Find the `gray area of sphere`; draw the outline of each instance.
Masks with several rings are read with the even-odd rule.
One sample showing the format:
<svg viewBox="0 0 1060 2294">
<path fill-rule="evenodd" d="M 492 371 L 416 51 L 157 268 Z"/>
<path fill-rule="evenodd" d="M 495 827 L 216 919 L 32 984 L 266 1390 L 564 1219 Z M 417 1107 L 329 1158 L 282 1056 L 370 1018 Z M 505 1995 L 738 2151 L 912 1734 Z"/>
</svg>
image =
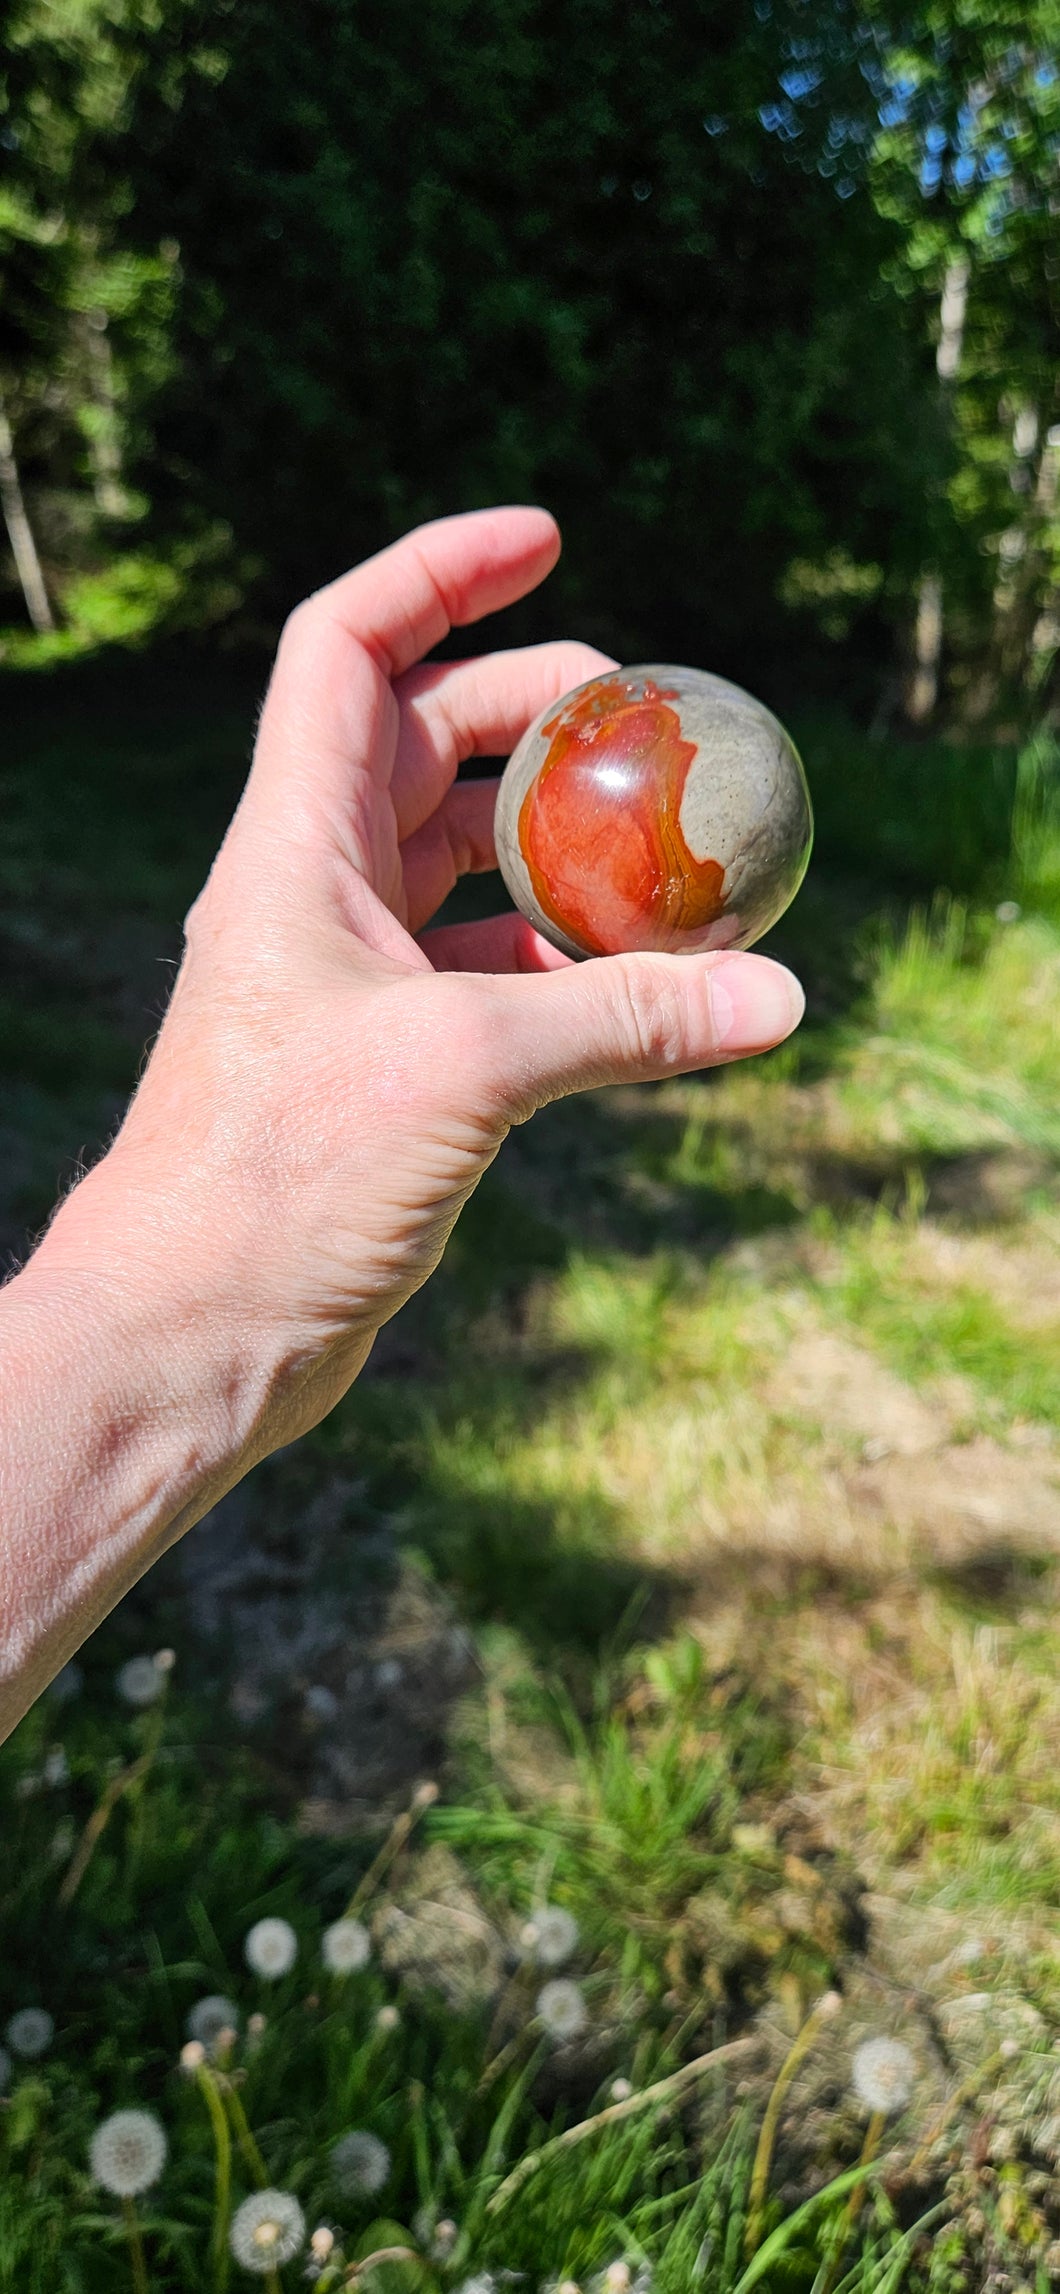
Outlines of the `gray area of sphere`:
<svg viewBox="0 0 1060 2294">
<path fill-rule="evenodd" d="M 642 690 L 649 683 L 677 697 L 683 736 L 697 745 L 682 797 L 680 823 L 685 842 L 696 859 L 715 858 L 723 868 L 726 913 L 697 945 L 747 948 L 769 930 L 791 902 L 806 870 L 812 833 L 812 814 L 804 773 L 794 743 L 771 710 L 744 689 L 712 673 L 670 664 L 639 664 L 613 672 L 616 682 Z M 596 677 L 543 708 L 511 754 L 501 782 L 494 822 L 498 861 L 506 886 L 517 907 L 541 934 L 566 953 L 582 959 L 585 953 L 540 909 L 518 841 L 518 818 L 525 797 L 548 755 L 551 742 L 542 732 Z"/>
</svg>

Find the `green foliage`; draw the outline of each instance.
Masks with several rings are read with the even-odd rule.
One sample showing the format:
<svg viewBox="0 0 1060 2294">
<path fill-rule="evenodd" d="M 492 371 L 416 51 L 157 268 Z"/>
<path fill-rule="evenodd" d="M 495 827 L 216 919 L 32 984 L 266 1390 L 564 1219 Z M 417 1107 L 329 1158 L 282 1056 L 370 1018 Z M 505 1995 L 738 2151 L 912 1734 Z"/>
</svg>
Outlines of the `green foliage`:
<svg viewBox="0 0 1060 2294">
<path fill-rule="evenodd" d="M 821 983 L 808 1037 L 778 1059 L 650 1092 L 554 1110 L 473 1203 L 420 1313 L 301 1461 L 279 1462 L 278 1506 L 297 1522 L 303 1485 L 349 1470 L 351 1527 L 393 1527 L 476 1620 L 485 1689 L 452 1719 L 445 1799 L 429 1816 L 426 1853 L 397 1864 L 366 1910 L 373 1921 L 458 1883 L 464 1915 L 499 1938 L 502 1982 L 470 2007 L 374 1960 L 342 1987 L 322 1968 L 319 1939 L 368 1868 L 383 1821 L 351 1843 L 300 1831 L 262 1743 L 192 1691 L 171 1693 L 156 1752 L 147 1720 L 119 1713 L 107 1676 L 119 1622 L 88 1653 L 89 1691 L 65 1710 L 46 1697 L 0 1759 L 6 1850 L 0 1929 L 10 2011 L 40 2003 L 57 2015 L 56 2047 L 17 2070 L 0 2109 L 0 2283 L 39 2294 L 97 2294 L 129 2281 L 124 2218 L 86 2176 L 87 2141 L 101 2114 L 132 2103 L 159 2111 L 172 2160 L 140 2214 L 156 2294 L 211 2288 L 217 2158 L 207 2100 L 175 2064 L 194 1999 L 219 1990 L 270 2019 L 256 2053 L 242 2040 L 229 2068 L 265 2170 L 357 2250 L 413 2235 L 419 2208 L 457 2220 L 464 2243 L 426 2268 L 435 2294 L 482 2270 L 523 2270 L 532 2294 L 568 2272 L 583 2286 L 620 2254 L 665 2294 L 737 2289 L 749 2268 L 746 2195 L 770 2072 L 739 2097 L 716 2076 L 550 2155 L 509 2207 L 486 2211 L 511 2168 L 607 2103 L 615 2074 L 641 2089 L 760 2015 L 769 2032 L 837 1976 L 854 1992 L 864 1970 L 858 1869 L 928 1922 L 951 1904 L 972 1936 L 996 1920 L 1043 1931 L 1013 1979 L 1055 2000 L 1055 1688 L 1046 1579 L 1023 1549 L 980 1576 L 897 1542 L 890 1519 L 833 1563 L 827 1520 L 854 1434 L 815 1431 L 816 1395 L 793 1404 L 780 1382 L 805 1324 L 857 1347 L 858 1376 L 890 1361 L 926 1397 L 958 1378 L 969 1431 L 990 1439 L 1045 1434 L 1058 1406 L 1055 1316 L 1024 1320 L 1026 1269 L 1044 1260 L 1057 1155 L 1052 753 L 1044 741 L 1011 777 L 989 749 L 962 758 L 991 828 L 962 847 L 968 877 L 1023 904 L 1022 917 L 944 900 L 907 918 L 897 906 L 933 826 L 918 759 L 956 821 L 961 749 L 860 740 L 832 720 L 819 737 L 833 854 L 843 852 L 842 773 L 858 772 L 857 885 L 824 876 L 790 920 Z M 47 678 L 4 677 L 2 1125 L 8 1226 L 47 1214 L 59 1170 L 113 1123 L 168 977 L 162 965 L 238 790 L 260 680 L 182 653 L 89 657 Z M 781 2130 L 759 2284 L 863 2294 L 969 2294 L 994 2267 L 1031 2284 L 1056 2214 L 1023 2155 L 979 2171 L 971 2131 L 997 2097 L 976 2091 L 922 2179 L 889 2162 L 847 2237 L 848 2172 L 864 2132 L 845 2101 L 842 2059 L 804 2147 L 802 2105 Z M 591 2046 L 563 2060 L 542 2044 L 518 1932 L 545 1896 L 575 1913 Z M 979 1238 L 930 1208 L 948 1174 L 1016 1161 L 1019 1198 L 985 1229 L 995 1269 L 1012 1239 L 1016 1280 L 1003 1292 L 966 1260 Z M 380 2135 L 396 2164 L 385 2190 L 351 2208 L 330 2187 L 328 2146 L 358 2124 Z M 292 1920 L 301 1955 L 274 1987 L 245 1969 L 243 1934 L 266 1913 Z M 1047 2035 L 1004 2131 L 1030 2154 L 1055 2108 Z M 823 1776 L 846 1779 L 853 1849 L 798 1849 Z M 119 1774 L 150 1753 L 152 1766 L 122 1789 L 70 1905 L 58 1900 L 84 1827 Z M 746 1606 L 727 1659 L 704 1653 L 735 1583 Z M 667 1607 L 698 1597 L 698 1633 L 663 1638 Z M 889 926 L 865 922 L 866 862 L 881 872 Z M 255 2181 L 230 2115 L 234 2199 Z M 906 2150 L 926 2136 L 936 2106 L 916 2097 Z M 991 1955 L 967 1980 L 1002 1987 L 1008 1971 Z M 784 1544 L 766 1545 L 779 1492 Z M 61 1740 L 70 1776 L 45 1767 Z"/>
<path fill-rule="evenodd" d="M 541 0 L 356 9 L 346 0 L 315 0 L 294 19 L 274 0 L 219 11 L 206 0 L 8 1 L 9 47 L 0 92 L 11 178 L 0 213 L 0 376 L 63 613 L 88 639 L 140 637 L 170 568 L 180 573 L 181 616 L 211 622 L 248 594 L 273 617 L 301 591 L 420 516 L 495 499 L 545 498 L 565 523 L 568 553 L 549 607 L 624 653 L 701 657 L 776 691 L 838 682 L 863 702 L 887 665 L 926 557 L 943 568 L 957 684 L 970 710 L 1049 681 L 1057 558 L 1052 390 L 1056 304 L 1047 245 L 1057 106 L 1055 2 L 921 0 L 913 9 L 775 6 L 697 15 L 571 0 L 559 26 Z M 966 369 L 947 412 L 931 365 L 943 278 L 956 249 L 971 261 Z M 143 523 L 115 599 L 83 583 Z M 220 592 L 196 550 L 215 531 L 230 536 Z"/>
<path fill-rule="evenodd" d="M 55 2041 L 34 2063 L 17 2063 L 0 2114 L 5 2177 L 0 2205 L 0 2284 L 90 2294 L 119 2282 L 129 2220 L 88 2175 L 86 2148 L 97 2121 L 115 2108 L 148 2108 L 163 2120 L 170 2152 L 160 2180 L 135 2203 L 154 2288 L 177 2291 L 227 2283 L 230 2210 L 262 2182 L 297 2194 L 309 2227 L 326 2220 L 349 2261 L 397 2244 L 420 2254 L 416 2269 L 392 2265 L 388 2284 L 442 2290 L 480 2268 L 527 2270 L 534 2285 L 600 2270 L 620 2257 L 672 2294 L 711 2265 L 713 2284 L 740 2294 L 783 2254 L 791 2286 L 807 2285 L 825 2257 L 851 2177 L 843 2175 L 788 2215 L 748 2267 L 745 2205 L 756 2114 L 716 2077 L 687 2121 L 649 2105 L 554 2151 L 509 2206 L 489 2207 L 507 2170 L 534 2142 L 606 2102 L 607 2061 L 629 2063 L 640 2088 L 693 2052 L 694 2020 L 668 2032 L 638 2008 L 600 1889 L 584 1894 L 573 1972 L 591 2002 L 588 2051 L 549 2052 L 533 2015 L 537 1978 L 513 1945 L 525 1896 L 517 1827 L 494 1870 L 489 1913 L 507 1948 L 508 1979 L 500 1994 L 459 2011 L 443 1995 L 444 1959 L 398 1994 L 378 1949 L 406 1873 L 361 1907 L 378 1947 L 359 1972 L 339 1978 L 321 1963 L 321 1928 L 340 1913 L 370 1855 L 282 1833 L 221 1718 L 169 1693 L 140 1716 L 122 1719 L 104 1682 L 62 1709 L 63 1758 L 54 1755 L 58 1709 L 47 1697 L 0 1755 L 9 1868 L 0 1911 L 11 2007 L 40 2001 L 56 2019 Z M 333 2142 L 355 2127 L 386 2145 L 385 2185 L 345 2197 L 328 2164 Z M 176 2060 L 195 2001 L 215 1992 L 234 2002 L 239 2030 L 196 2067 Z M 296 1967 L 270 1982 L 246 1968 L 245 1931 L 264 1915 L 291 1920 L 299 1941 Z M 663 1723 L 684 1726 L 708 1685 L 680 1652 L 654 1677 Z M 856 2241 L 866 2294 L 876 2270 L 910 2256 L 887 2214 L 869 2202 Z M 643 1817 L 659 1812 L 673 1793 L 665 1727 L 653 1747 L 641 1741 Z M 579 1768 L 614 1773 L 614 1723 L 580 1738 Z M 604 1804 L 584 1811 L 591 1853 L 608 1854 L 612 1830 Z M 674 1918 L 681 1886 L 673 1869 L 660 1881 L 658 1911 Z M 628 1915 L 638 1925 L 652 1884 L 646 1861 Z M 548 1868 L 566 1853 L 543 1813 Z M 430 1828 L 450 1838 L 458 1828 L 447 1811 Z M 624 1889 L 630 1874 L 611 1863 L 610 1887 Z M 434 2226 L 445 2218 L 458 2227 L 439 2243 Z"/>
</svg>

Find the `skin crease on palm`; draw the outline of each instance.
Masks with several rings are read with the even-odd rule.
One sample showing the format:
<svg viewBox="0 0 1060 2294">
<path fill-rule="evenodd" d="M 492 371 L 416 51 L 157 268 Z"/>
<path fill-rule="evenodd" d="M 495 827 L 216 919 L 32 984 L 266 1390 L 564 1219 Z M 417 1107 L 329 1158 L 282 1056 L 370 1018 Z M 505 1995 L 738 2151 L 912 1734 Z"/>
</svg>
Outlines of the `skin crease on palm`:
<svg viewBox="0 0 1060 2294">
<path fill-rule="evenodd" d="M 443 664 L 422 660 L 448 633 L 520 598 L 548 575 L 561 547 L 553 519 L 537 508 L 475 511 L 422 528 L 301 604 L 284 628 L 247 786 L 206 885 L 186 921 L 186 950 L 167 1015 L 124 1123 L 107 1153 L 65 1200 L 28 1264 L 0 1295 L 0 1718 L 8 1727 L 133 1581 L 261 1457 L 319 1422 L 358 1374 L 377 1332 L 435 1267 L 458 1212 L 511 1127 L 557 1096 L 592 1085 L 673 1075 L 764 1049 L 785 1037 L 801 1017 L 802 991 L 781 965 L 753 954 L 611 956 L 573 965 L 516 914 L 433 931 L 425 929 L 461 874 L 493 867 L 494 781 L 456 782 L 463 758 L 507 754 L 539 709 L 611 664 L 588 646 L 563 642 Z"/>
</svg>

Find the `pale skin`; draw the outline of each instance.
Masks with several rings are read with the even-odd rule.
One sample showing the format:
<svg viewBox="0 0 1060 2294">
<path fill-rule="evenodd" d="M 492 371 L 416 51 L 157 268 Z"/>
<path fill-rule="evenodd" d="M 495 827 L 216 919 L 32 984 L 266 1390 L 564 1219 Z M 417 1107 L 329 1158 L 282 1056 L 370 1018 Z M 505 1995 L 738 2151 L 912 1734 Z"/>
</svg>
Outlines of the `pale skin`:
<svg viewBox="0 0 1060 2294">
<path fill-rule="evenodd" d="M 593 1086 L 676 1075 L 771 1047 L 798 1023 L 802 991 L 784 967 L 756 954 L 608 957 L 572 965 L 515 916 L 426 931 L 460 873 L 493 867 L 494 781 L 456 782 L 463 758 L 506 754 L 540 708 L 610 663 L 586 646 L 563 642 L 443 664 L 422 659 L 449 633 L 523 596 L 547 575 L 560 551 L 556 527 L 545 511 L 516 507 L 468 514 L 423 527 L 300 605 L 282 635 L 246 789 L 210 875 L 186 922 L 186 948 L 168 1011 L 123 1124 L 108 1152 L 62 1202 L 38 1248 L 0 1295 L 0 1730 L 6 1732 L 139 1575 L 259 1460 L 322 1420 L 360 1372 L 378 1331 L 435 1267 L 457 1215 L 512 1126 L 560 1095 Z"/>
</svg>

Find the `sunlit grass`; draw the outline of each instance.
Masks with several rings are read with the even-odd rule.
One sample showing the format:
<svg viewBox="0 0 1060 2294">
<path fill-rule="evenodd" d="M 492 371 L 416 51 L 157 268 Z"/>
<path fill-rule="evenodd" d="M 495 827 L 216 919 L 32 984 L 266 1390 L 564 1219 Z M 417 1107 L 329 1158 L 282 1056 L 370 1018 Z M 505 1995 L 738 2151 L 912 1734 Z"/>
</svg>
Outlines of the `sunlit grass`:
<svg viewBox="0 0 1060 2294">
<path fill-rule="evenodd" d="M 493 2243 L 486 2205 L 520 2155 L 606 2101 L 614 2075 L 642 2085 L 758 2015 L 781 2056 L 818 1986 L 842 1980 L 851 2017 L 901 1994 L 908 1970 L 881 1972 L 860 1890 L 954 1932 L 916 1967 L 928 2017 L 974 1985 L 1060 2013 L 1051 1918 L 1060 1884 L 1056 1654 L 1060 1536 L 1060 1056 L 1060 848 L 1045 756 L 1020 765 L 985 750 L 968 764 L 984 809 L 942 867 L 965 787 L 958 748 L 931 749 L 859 751 L 866 865 L 887 856 L 925 905 L 904 911 L 892 884 L 812 882 L 788 923 L 815 986 L 807 1029 L 777 1055 L 715 1074 L 550 1110 L 510 1143 L 461 1221 L 438 1277 L 383 1341 L 368 1375 L 301 1453 L 308 1490 L 344 1476 L 352 1524 L 383 1522 L 478 1632 L 478 1686 L 449 1721 L 446 1785 L 422 1886 L 511 1939 L 549 1891 L 579 1918 L 596 2053 L 565 2081 L 536 2049 L 518 1957 L 476 2021 L 415 2004 L 388 2054 L 370 2034 L 394 1987 L 375 1965 L 348 2019 L 305 1959 L 240 2087 L 270 2171 L 334 2214 L 322 2164 L 330 2136 L 358 2120 L 375 2128 L 401 2161 L 390 2223 L 407 2234 L 414 2201 L 458 2214 L 468 2235 L 458 2263 L 416 2283 L 456 2288 L 479 2265 L 585 2282 L 615 2254 L 652 2261 L 654 2294 L 734 2293 L 747 2267 L 747 2181 L 771 2071 L 739 2105 L 717 2084 L 674 2112 L 618 2124 L 529 2181 Z M 301 1836 L 290 1795 L 269 1808 L 268 1758 L 255 1768 L 227 1715 L 189 1712 L 150 1781 L 108 1825 L 60 1934 L 57 1801 L 14 1794 L 60 1727 L 45 1702 L 13 1748 L 6 1913 L 12 2008 L 54 1984 L 67 2034 L 59 2067 L 22 2070 L 2 2114 L 10 2180 L 0 2187 L 0 2283 L 80 2294 L 120 2282 L 125 2233 L 84 2181 L 85 2146 L 98 2110 L 145 2093 L 170 2115 L 184 2160 L 147 2234 L 159 2292 L 202 2286 L 214 2172 L 201 2100 L 172 2073 L 188 1995 L 232 1987 L 249 2010 L 240 1935 L 259 1913 L 291 1917 L 307 1952 L 350 1894 L 368 1848 Z M 12 979 L 0 1008 L 8 1066 L 0 1138 L 9 1225 L 39 1223 L 78 1153 L 107 1132 L 138 1059 L 151 996 L 128 1003 L 122 968 L 144 959 L 159 1003 L 173 934 L 237 784 L 250 713 L 160 711 L 132 680 L 109 747 L 85 750 L 84 711 L 64 727 L 46 771 L 21 735 L 6 787 L 16 831 L 0 857 Z M 800 2093 L 781 2133 L 769 2285 L 960 2294 L 990 2267 L 1031 2286 L 1045 2247 L 1031 2133 L 1060 2103 L 1014 2104 L 1010 2186 L 966 2163 L 959 2192 L 933 2156 L 929 2196 L 948 2188 L 954 2223 L 902 2248 L 926 2187 L 904 2191 L 897 2217 L 877 2187 L 837 2279 L 829 2246 L 845 2201 L 791 2230 L 810 2183 L 856 2156 L 864 2131 L 841 2100 L 842 2064 L 824 2102 Z M 61 1725 L 79 1824 L 129 1748 L 104 1694 Z M 938 790 L 934 873 L 963 895 L 930 898 L 922 831 Z M 849 832 L 837 735 L 828 836 L 835 849 Z M 969 2111 L 992 2107 L 991 2041 L 983 2040 Z M 947 1950 L 979 1940 L 983 1957 L 938 1974 Z M 413 2284 L 387 2265 L 367 2294 Z M 965 2214 L 988 2222 L 966 2262 Z"/>
</svg>

